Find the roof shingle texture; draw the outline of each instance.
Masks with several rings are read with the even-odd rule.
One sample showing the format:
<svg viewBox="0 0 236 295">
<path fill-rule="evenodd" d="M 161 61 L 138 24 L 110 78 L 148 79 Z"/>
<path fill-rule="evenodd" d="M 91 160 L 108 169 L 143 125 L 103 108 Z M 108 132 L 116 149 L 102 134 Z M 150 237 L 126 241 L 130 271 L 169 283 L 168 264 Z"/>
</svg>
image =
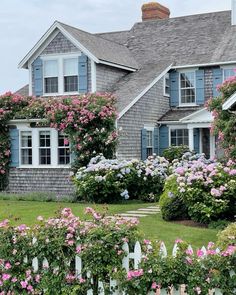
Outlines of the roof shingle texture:
<svg viewBox="0 0 236 295">
<path fill-rule="evenodd" d="M 181 108 L 174 108 L 168 111 L 165 115 L 161 117 L 158 121 L 163 122 L 163 121 L 168 122 L 176 122 L 192 114 L 201 109 L 203 109 L 203 107 L 196 107 L 188 108 L 185 107 Z"/>
</svg>

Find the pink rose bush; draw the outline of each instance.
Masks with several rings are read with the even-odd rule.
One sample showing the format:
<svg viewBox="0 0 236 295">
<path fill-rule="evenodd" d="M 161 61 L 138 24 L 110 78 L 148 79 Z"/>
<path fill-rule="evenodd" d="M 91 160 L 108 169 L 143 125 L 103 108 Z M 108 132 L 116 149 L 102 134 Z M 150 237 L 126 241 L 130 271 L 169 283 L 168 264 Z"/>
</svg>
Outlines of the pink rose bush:
<svg viewBox="0 0 236 295">
<path fill-rule="evenodd" d="M 181 161 L 177 160 L 173 161 L 171 169 L 172 173 L 167 180 L 165 184 L 165 190 L 161 198 L 162 213 L 166 220 L 182 218 L 190 218 L 197 222 L 206 223 L 223 219 L 234 220 L 236 213 L 236 180 L 235 169 L 236 165 L 235 161 L 230 160 L 225 164 L 212 160 L 206 160 L 203 155 L 190 156 L 190 154 L 186 154 Z"/>
<path fill-rule="evenodd" d="M 55 99 L 47 98 L 24 97 L 8 92 L 0 97 L 0 135 L 1 139 L 0 146 L 0 190 L 3 190 L 7 184 L 7 176 L 9 167 L 10 155 L 10 145 L 9 132 L 7 123 L 12 119 L 40 119 L 44 120 L 36 125 L 50 126 L 64 133 L 68 136 L 74 156 L 74 165 L 75 169 L 88 163 L 91 158 L 103 152 L 105 157 L 112 158 L 114 154 L 118 136 L 115 126 L 116 115 L 117 116 L 115 107 L 116 99 L 110 94 L 106 93 L 88 94 L 80 96 L 68 97 L 63 97 Z"/>
<path fill-rule="evenodd" d="M 116 276 L 118 272 L 123 272 L 122 265 L 122 259 L 126 254 L 123 248 L 124 241 L 128 241 L 133 244 L 138 237 L 137 232 L 137 227 L 138 221 L 134 218 L 129 220 L 118 217 L 107 217 L 91 208 L 87 208 L 85 213 L 89 215 L 87 219 L 83 221 L 72 213 L 71 208 L 64 208 L 57 217 L 45 219 L 40 216 L 38 219 L 38 224 L 31 228 L 23 224 L 13 228 L 7 220 L 1 222 L 0 233 L 0 239 L 5 242 L 0 244 L 0 290 L 1 294 L 75 294 L 84 295 L 91 287 L 94 291 L 94 295 L 98 293 L 98 279 L 105 282 L 105 290 L 108 278 Z M 75 273 L 75 260 L 76 255 L 80 256 L 83 262 L 82 273 Z M 87 277 L 87 272 L 90 272 L 93 283 Z M 38 260 L 32 268 L 32 263 L 36 256 Z"/>
<path fill-rule="evenodd" d="M 194 250 L 186 244 L 187 243 L 179 239 L 177 244 L 178 248 L 175 257 L 171 256 L 164 257 L 160 251 L 160 243 L 153 243 L 147 247 L 144 242 L 142 245 L 143 257 L 138 270 L 130 270 L 126 276 L 122 281 L 122 287 L 126 290 L 127 294 L 134 294 L 145 295 L 152 291 L 156 292 L 161 289 L 170 290 L 173 288 L 178 290 L 180 285 L 186 285 L 186 291 L 188 295 L 204 294 L 208 294 L 208 291 L 215 288 L 220 288 L 224 294 L 234 294 L 234 289 L 236 286 L 235 276 L 236 266 L 236 246 L 229 246 L 222 250 L 218 249 L 214 243 L 210 242 L 207 247 L 208 248 Z"/>
<path fill-rule="evenodd" d="M 218 85 L 218 91 L 221 92 L 219 96 L 211 99 L 207 102 L 206 106 L 208 110 L 212 112 L 214 119 L 214 121 L 211 128 L 211 132 L 218 137 L 218 143 L 219 147 L 223 149 L 226 157 L 236 158 L 236 114 L 231 112 L 227 110 L 222 110 L 222 106 L 229 97 L 235 93 L 236 89 L 236 76 L 227 78 L 222 85 Z"/>
<path fill-rule="evenodd" d="M 89 202 L 104 203 L 110 203 L 130 199 L 137 199 L 141 197 L 143 201 L 156 201 L 158 198 L 163 188 L 165 177 L 166 179 L 169 164 L 168 161 L 161 157 L 149 157 L 146 161 L 134 160 L 126 161 L 128 160 L 116 160 L 118 159 L 109 160 L 102 156 L 98 156 L 91 159 L 90 163 L 86 166 L 79 169 L 75 177 L 75 181 L 77 188 L 77 195 L 79 200 L 84 200 Z"/>
</svg>

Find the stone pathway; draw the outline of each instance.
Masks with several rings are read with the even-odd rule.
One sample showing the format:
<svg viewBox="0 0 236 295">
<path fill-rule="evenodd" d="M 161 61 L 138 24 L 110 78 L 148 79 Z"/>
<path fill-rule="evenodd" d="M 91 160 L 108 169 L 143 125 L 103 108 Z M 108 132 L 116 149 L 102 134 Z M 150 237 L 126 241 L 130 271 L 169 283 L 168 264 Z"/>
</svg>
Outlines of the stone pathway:
<svg viewBox="0 0 236 295">
<path fill-rule="evenodd" d="M 127 211 L 124 213 L 119 214 L 119 216 L 126 217 L 137 217 L 137 218 L 141 217 L 145 217 L 150 215 L 159 214 L 160 212 L 160 207 L 158 206 L 149 206 L 151 207 L 142 208 L 135 210 L 131 211 Z"/>
</svg>

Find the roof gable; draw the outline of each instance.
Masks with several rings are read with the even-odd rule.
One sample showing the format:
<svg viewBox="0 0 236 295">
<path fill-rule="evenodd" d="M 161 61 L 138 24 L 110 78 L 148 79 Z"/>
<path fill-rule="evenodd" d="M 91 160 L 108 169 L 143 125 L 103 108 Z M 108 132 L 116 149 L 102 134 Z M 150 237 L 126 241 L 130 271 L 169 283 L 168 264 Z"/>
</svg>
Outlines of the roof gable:
<svg viewBox="0 0 236 295">
<path fill-rule="evenodd" d="M 126 68 L 128 70 L 135 71 L 139 67 L 137 63 L 130 52 L 129 49 L 124 46 L 114 42 L 107 40 L 95 35 L 89 33 L 64 24 L 56 21 L 22 60 L 19 64 L 19 68 L 28 68 L 28 63 L 37 57 L 53 38 L 60 32 L 76 47 L 89 57 L 89 58 L 97 63 L 108 63 L 116 67 Z"/>
<path fill-rule="evenodd" d="M 210 112 L 205 108 L 200 110 L 199 110 L 179 120 L 183 123 L 206 123 L 213 122 L 214 119 L 211 112 Z"/>
</svg>

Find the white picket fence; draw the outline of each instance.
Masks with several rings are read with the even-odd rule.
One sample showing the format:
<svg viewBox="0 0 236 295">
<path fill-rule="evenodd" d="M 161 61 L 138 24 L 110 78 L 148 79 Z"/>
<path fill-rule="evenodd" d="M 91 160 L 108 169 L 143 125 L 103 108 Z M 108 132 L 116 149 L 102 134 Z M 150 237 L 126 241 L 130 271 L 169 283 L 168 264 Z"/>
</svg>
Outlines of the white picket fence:
<svg viewBox="0 0 236 295">
<path fill-rule="evenodd" d="M 130 252 L 128 243 L 124 243 L 123 249 L 127 255 L 123 258 L 122 263 L 123 267 L 127 273 L 130 269 L 130 262 L 132 262 L 132 269 L 138 269 L 143 256 L 141 248 L 140 242 L 136 241 L 133 252 Z M 177 289 L 170 289 L 169 291 L 162 289 L 156 292 L 150 292 L 146 295 L 187 295 L 184 290 L 186 286 L 182 285 Z M 81 278 L 82 268 L 83 268 L 82 259 L 77 254 L 75 257 L 75 272 L 78 278 Z M 116 280 L 110 279 L 110 291 L 112 295 L 127 295 L 123 292 L 119 291 L 119 288 L 115 291 L 113 291 L 115 287 L 119 287 L 119 284 Z M 92 290 L 87 290 L 87 295 L 104 295 L 105 293 L 103 283 L 99 281 L 99 294 L 93 294 Z M 168 254 L 167 249 L 163 241 L 160 246 L 160 253 L 164 259 Z M 34 270 L 36 273 L 39 267 L 39 263 L 38 258 L 34 258 L 32 264 Z M 224 295 L 219 288 L 214 290 L 209 290 L 209 295 Z M 178 249 L 178 244 L 175 244 L 172 251 L 172 256 L 175 257 L 177 253 Z M 48 262 L 46 257 L 42 263 L 43 267 L 48 267 Z M 203 257 L 207 255 L 207 249 L 204 247 L 200 248 L 204 254 Z M 232 276 L 235 274 L 234 271 L 231 271 L 230 274 Z M 87 272 L 87 278 L 90 279 L 90 274 Z M 192 248 L 189 244 L 188 250 L 192 250 Z M 219 253 L 221 251 L 218 249 L 215 250 Z M 235 292 L 236 295 L 236 289 Z M 150 247 L 152 246 L 147 246 Z"/>
</svg>

